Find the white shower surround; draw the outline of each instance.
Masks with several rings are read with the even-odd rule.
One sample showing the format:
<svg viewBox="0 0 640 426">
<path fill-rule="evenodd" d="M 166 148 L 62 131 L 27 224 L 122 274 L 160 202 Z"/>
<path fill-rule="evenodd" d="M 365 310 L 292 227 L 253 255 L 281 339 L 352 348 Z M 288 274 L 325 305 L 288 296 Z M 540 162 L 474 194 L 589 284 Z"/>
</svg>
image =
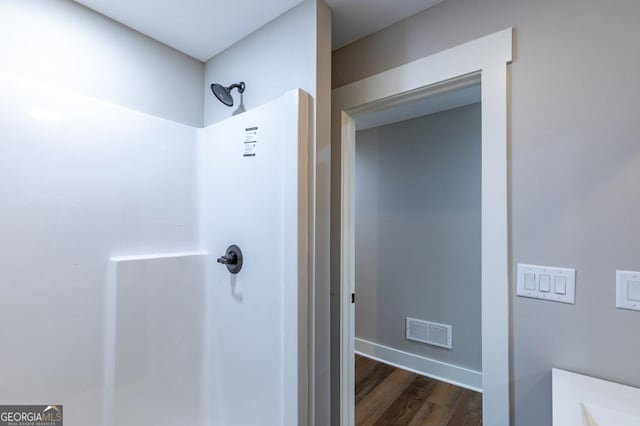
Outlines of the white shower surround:
<svg viewBox="0 0 640 426">
<path fill-rule="evenodd" d="M 208 127 L 199 132 L 197 153 L 199 177 L 199 229 L 200 246 L 209 253 L 207 261 L 207 310 L 209 321 L 209 351 L 206 363 L 210 380 L 209 425 L 300 425 L 306 423 L 308 372 L 307 311 L 309 222 L 308 177 L 311 97 L 300 90 L 295 90 L 274 101 Z M 215 260 L 233 243 L 243 251 L 243 269 L 238 275 L 232 275 Z M 243 156 L 246 128 L 257 129 L 255 156 Z"/>
<path fill-rule="evenodd" d="M 64 403 L 65 425 L 87 425 L 87 418 L 98 424 L 103 416 L 104 325 L 107 267 L 110 256 L 118 255 L 192 250 L 195 245 L 195 175 L 193 168 L 195 129 L 46 86 L 2 75 L 0 79 L 0 239 L 0 339 L 12 345 L 0 344 L 0 400 L 3 404 Z"/>
<path fill-rule="evenodd" d="M 211 289 L 213 277 L 207 277 L 206 284 L 179 291 L 152 292 L 155 287 L 173 290 L 170 283 L 196 279 L 198 272 L 200 243 L 216 249 L 228 243 L 198 238 L 198 191 L 217 190 L 198 186 L 195 145 L 223 128 L 201 130 L 0 73 L 0 196 L 2 200 L 0 235 L 5 242 L 0 249 L 0 340 L 19 343 L 0 346 L 0 400 L 6 404 L 40 403 L 46 401 L 64 405 L 67 425 L 108 424 L 113 414 L 107 410 L 111 396 L 118 402 L 118 377 L 131 385 L 131 369 L 117 367 L 119 337 L 112 314 L 138 321 L 137 313 L 128 308 L 124 317 L 115 302 L 126 303 L 130 297 L 153 294 L 145 311 L 147 323 L 161 329 L 163 306 L 176 308 L 175 316 L 185 312 L 204 290 L 206 298 L 189 313 L 191 319 L 208 316 L 218 289 Z M 278 393 L 269 388 L 269 402 L 280 401 L 275 416 L 285 424 L 298 424 L 298 417 L 306 418 L 306 377 L 298 374 L 306 369 L 306 302 L 306 267 L 308 263 L 306 241 L 306 177 L 308 157 L 291 146 L 308 147 L 308 96 L 296 90 L 271 103 L 231 120 L 238 129 L 259 116 L 263 127 L 269 122 L 280 129 L 259 148 L 263 150 L 280 147 L 278 165 L 289 165 L 281 176 L 283 204 L 271 203 L 273 209 L 279 208 L 283 236 L 278 248 L 281 255 L 294 243 L 298 261 L 279 265 L 280 278 L 272 280 L 280 289 L 254 287 L 281 304 L 280 308 L 296 313 L 296 322 L 281 320 L 273 335 L 284 336 L 278 345 L 267 339 L 276 354 L 267 367 L 282 373 Z M 215 358 L 223 349 L 210 346 L 201 354 L 194 354 L 193 365 L 186 365 L 185 350 L 173 358 L 171 344 L 151 339 L 141 342 L 141 351 L 151 354 L 159 364 L 179 362 L 189 374 L 208 369 L 208 359 L 200 366 L 198 356 Z M 193 407 L 206 425 L 214 414 L 205 410 L 215 392 L 231 392 L 208 384 L 206 374 L 200 388 L 203 398 L 195 398 Z M 262 317 L 259 310 L 243 312 L 244 316 L 210 327 L 262 324 L 280 307 L 267 304 L 271 315 Z M 198 328 L 206 329 L 206 323 L 181 336 L 178 330 L 167 330 L 168 337 L 188 339 L 186 346 L 198 351 Z M 126 283 L 109 274 L 109 261 L 128 265 Z M 249 344 L 249 339 L 239 337 L 238 344 L 256 358 L 266 355 Z M 156 397 L 163 393 L 162 383 L 172 382 L 171 371 L 161 371 Z M 237 283 L 260 262 L 250 255 Z M 205 259 L 211 274 L 218 274 L 220 265 L 209 265 L 220 253 L 214 251 Z M 140 322 L 124 341 L 129 342 L 146 334 Z M 228 371 L 241 374 L 250 364 L 227 364 Z M 209 213 L 222 214 L 226 202 L 221 200 Z M 288 112 L 299 112 L 305 119 L 298 122 Z M 159 276 L 154 268 L 162 264 L 166 273 Z M 279 177 L 266 174 L 262 179 L 273 178 L 276 187 Z M 295 353 L 282 348 L 296 343 Z M 299 152 L 301 162 L 291 166 Z M 115 382 L 113 395 L 106 389 Z M 267 226 L 262 216 L 256 224 Z M 187 389 L 197 393 L 198 386 Z"/>
</svg>

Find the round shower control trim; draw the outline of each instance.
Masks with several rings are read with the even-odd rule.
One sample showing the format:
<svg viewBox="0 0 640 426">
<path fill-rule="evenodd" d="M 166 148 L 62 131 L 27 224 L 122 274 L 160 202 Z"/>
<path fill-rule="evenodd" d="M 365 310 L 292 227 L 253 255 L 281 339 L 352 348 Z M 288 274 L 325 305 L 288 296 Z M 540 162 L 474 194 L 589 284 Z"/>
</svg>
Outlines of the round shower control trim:
<svg viewBox="0 0 640 426">
<path fill-rule="evenodd" d="M 239 273 L 242 268 L 243 264 L 243 258 L 241 249 L 236 245 L 230 245 L 227 249 L 225 255 L 218 258 L 217 262 L 225 265 L 230 273 L 235 274 Z"/>
</svg>

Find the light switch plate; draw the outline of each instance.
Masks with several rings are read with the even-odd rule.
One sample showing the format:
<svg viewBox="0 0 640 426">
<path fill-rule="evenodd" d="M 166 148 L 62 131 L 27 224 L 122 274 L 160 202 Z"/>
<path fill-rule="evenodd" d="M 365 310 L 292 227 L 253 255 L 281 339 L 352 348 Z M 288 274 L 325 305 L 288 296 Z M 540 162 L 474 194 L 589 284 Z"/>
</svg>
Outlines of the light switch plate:
<svg viewBox="0 0 640 426">
<path fill-rule="evenodd" d="M 618 270 L 616 273 L 616 307 L 622 309 L 626 309 L 640 311 L 640 272 L 632 271 L 624 271 Z"/>
<path fill-rule="evenodd" d="M 516 294 L 519 296 L 570 304 L 575 304 L 575 269 L 543 266 L 524 264 L 518 264 L 517 269 L 517 288 Z"/>
</svg>

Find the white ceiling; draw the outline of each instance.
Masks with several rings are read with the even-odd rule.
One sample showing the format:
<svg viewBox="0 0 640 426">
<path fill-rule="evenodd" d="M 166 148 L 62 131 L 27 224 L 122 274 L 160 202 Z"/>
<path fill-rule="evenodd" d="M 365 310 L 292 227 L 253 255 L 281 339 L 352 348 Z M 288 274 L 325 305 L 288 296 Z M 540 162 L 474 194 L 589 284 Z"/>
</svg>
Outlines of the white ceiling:
<svg viewBox="0 0 640 426">
<path fill-rule="evenodd" d="M 204 62 L 258 29 L 265 24 L 302 2 L 302 0 L 74 0 L 108 17 L 159 41 Z"/>
<path fill-rule="evenodd" d="M 74 0 L 131 28 L 202 61 L 206 61 L 303 1 L 301 0 Z M 444 0 L 325 0 L 333 11 L 333 48 L 336 49 L 432 6 Z"/>
</svg>

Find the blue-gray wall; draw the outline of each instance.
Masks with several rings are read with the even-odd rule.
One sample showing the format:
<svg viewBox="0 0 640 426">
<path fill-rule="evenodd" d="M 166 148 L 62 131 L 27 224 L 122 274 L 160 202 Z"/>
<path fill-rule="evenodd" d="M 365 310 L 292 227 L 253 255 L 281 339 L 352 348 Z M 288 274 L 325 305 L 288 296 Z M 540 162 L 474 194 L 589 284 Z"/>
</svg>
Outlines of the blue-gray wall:
<svg viewBox="0 0 640 426">
<path fill-rule="evenodd" d="M 355 277 L 356 281 L 356 337 L 396 349 L 481 372 L 481 203 L 481 109 L 479 103 L 426 116 L 357 132 L 356 143 Z M 451 351 L 405 339 L 405 317 L 409 317 L 453 325 L 453 338 Z"/>
<path fill-rule="evenodd" d="M 201 62 L 93 11 L 70 0 L 0 0 L 0 71 L 26 79 L 51 85 L 170 120 L 198 127 L 202 126 L 203 113 L 202 86 L 204 67 Z"/>
<path fill-rule="evenodd" d="M 261 28 L 212 58 L 205 63 L 204 98 L 204 122 L 205 126 L 222 120 L 231 116 L 237 106 L 230 108 L 219 102 L 210 91 L 210 83 L 221 83 L 227 85 L 241 81 L 246 82 L 246 89 L 243 98 L 245 108 L 249 109 L 277 98 L 288 90 L 300 88 L 315 97 L 316 93 L 316 75 L 317 11 L 318 5 L 316 0 L 307 0 L 265 25 Z M 234 91 L 234 97 L 239 104 L 239 95 Z"/>
</svg>

